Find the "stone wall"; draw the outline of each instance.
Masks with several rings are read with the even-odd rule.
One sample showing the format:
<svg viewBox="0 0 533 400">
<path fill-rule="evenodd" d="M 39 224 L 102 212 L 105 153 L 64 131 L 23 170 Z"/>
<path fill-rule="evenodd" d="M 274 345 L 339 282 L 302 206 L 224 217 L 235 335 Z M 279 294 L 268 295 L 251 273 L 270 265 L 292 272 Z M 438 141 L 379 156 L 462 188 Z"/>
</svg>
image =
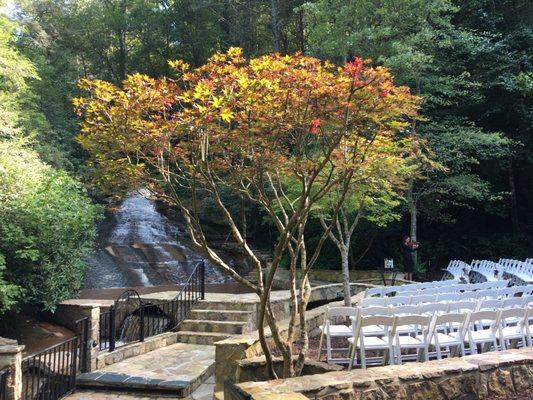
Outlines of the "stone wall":
<svg viewBox="0 0 533 400">
<path fill-rule="evenodd" d="M 489 396 L 508 396 L 522 393 L 533 386 L 533 347 L 499 352 L 492 352 L 459 358 L 452 358 L 421 363 L 411 363 L 399 366 L 376 367 L 371 369 L 334 372 L 273 381 L 240 383 L 235 386 L 239 391 L 255 400 L 264 399 L 301 399 L 334 400 L 356 399 L 360 400 L 387 399 L 410 400 L 438 400 L 483 399 Z M 224 400 L 238 400 L 230 393 L 225 393 Z"/>
<path fill-rule="evenodd" d="M 154 350 L 160 348 L 174 344 L 177 342 L 177 332 L 168 332 L 162 334 L 147 338 L 142 342 L 135 342 L 118 348 L 111 352 L 104 350 L 99 352 L 95 360 L 95 369 L 100 369 L 108 365 L 120 362 L 125 359 L 137 356 Z"/>
</svg>

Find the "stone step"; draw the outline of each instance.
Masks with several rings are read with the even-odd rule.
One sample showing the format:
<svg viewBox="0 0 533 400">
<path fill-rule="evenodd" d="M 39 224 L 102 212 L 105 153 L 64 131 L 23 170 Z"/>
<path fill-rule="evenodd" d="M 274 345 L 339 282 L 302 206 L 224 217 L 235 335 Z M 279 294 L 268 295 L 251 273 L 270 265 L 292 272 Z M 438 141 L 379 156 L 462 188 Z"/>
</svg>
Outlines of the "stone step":
<svg viewBox="0 0 533 400">
<path fill-rule="evenodd" d="M 180 343 L 155 350 L 105 367 L 97 371 L 79 374 L 76 382 L 77 388 L 99 391 L 111 391 L 124 392 L 139 391 L 145 393 L 166 393 L 178 398 L 184 398 L 188 396 L 214 373 L 215 365 L 215 350 L 214 346 Z"/>
<path fill-rule="evenodd" d="M 221 312 L 220 310 L 198 309 L 194 309 L 190 312 L 189 319 L 201 320 L 224 321 L 247 322 L 251 319 L 252 315 L 252 311 L 230 310 L 225 310 Z"/>
<path fill-rule="evenodd" d="M 207 310 L 216 310 L 223 311 L 227 310 L 236 311 L 256 311 L 258 303 L 256 302 L 223 302 L 216 300 L 200 300 L 197 304 L 196 309 Z"/>
<path fill-rule="evenodd" d="M 223 321 L 207 320 L 199 320 L 187 319 L 182 321 L 179 327 L 180 330 L 187 331 L 217 333 L 240 334 L 245 333 L 248 323 L 248 322 Z"/>
<path fill-rule="evenodd" d="M 226 339 L 233 335 L 226 333 L 205 332 L 183 331 L 179 331 L 177 340 L 182 343 L 196 344 L 207 345 L 212 345 L 217 342 Z"/>
</svg>

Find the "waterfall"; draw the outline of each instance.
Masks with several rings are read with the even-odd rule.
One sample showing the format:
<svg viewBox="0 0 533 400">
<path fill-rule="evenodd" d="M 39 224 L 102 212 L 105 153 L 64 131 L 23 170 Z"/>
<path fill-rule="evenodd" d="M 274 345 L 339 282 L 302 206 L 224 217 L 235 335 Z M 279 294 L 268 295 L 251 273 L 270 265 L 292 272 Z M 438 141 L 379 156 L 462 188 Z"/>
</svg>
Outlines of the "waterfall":
<svg viewBox="0 0 533 400">
<path fill-rule="evenodd" d="M 129 194 L 123 201 L 119 209 L 113 216 L 113 221 L 105 221 L 109 225 L 113 225 L 113 229 L 108 234 L 100 240 L 101 246 L 86 258 L 88 268 L 85 288 L 100 288 L 134 286 L 147 286 L 174 283 L 184 283 L 196 265 L 204 258 L 186 245 L 183 239 L 183 230 L 158 211 L 155 204 L 149 197 L 148 190 L 139 190 Z M 208 262 L 206 266 L 206 283 L 224 283 L 230 279 L 219 271 L 215 266 Z"/>
</svg>

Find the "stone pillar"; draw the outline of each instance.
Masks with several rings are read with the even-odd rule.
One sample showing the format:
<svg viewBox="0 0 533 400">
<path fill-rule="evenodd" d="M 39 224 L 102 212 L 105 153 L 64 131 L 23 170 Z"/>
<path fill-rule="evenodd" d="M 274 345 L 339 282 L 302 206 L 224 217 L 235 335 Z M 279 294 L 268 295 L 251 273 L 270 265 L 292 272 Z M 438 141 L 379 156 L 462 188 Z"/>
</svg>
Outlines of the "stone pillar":
<svg viewBox="0 0 533 400">
<path fill-rule="evenodd" d="M 87 337 L 86 350 L 86 361 L 85 370 L 88 372 L 96 370 L 97 366 L 96 360 L 98 355 L 99 332 L 100 314 L 100 308 L 96 306 L 82 306 L 81 309 L 84 316 L 88 317 Z"/>
<path fill-rule="evenodd" d="M 12 339 L 0 338 L 0 369 L 9 368 L 9 375 L 7 379 L 7 400 L 21 400 L 22 396 L 22 369 L 21 369 L 23 345 L 18 345 L 17 341 Z"/>
</svg>

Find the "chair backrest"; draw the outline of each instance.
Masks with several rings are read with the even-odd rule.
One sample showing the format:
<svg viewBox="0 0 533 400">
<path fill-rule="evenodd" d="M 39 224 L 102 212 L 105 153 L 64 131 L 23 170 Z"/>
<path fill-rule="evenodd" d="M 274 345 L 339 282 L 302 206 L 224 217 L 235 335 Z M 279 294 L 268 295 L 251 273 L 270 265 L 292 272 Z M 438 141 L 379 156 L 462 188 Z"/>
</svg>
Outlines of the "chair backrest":
<svg viewBox="0 0 533 400">
<path fill-rule="evenodd" d="M 462 325 L 464 325 L 468 319 L 469 315 L 469 313 L 445 313 L 447 314 L 436 315 L 435 318 L 435 324 L 438 325 L 450 324 L 455 323 L 459 323 Z"/>
<path fill-rule="evenodd" d="M 506 320 L 506 319 L 513 318 L 519 318 L 521 323 L 521 321 L 526 315 L 526 308 L 505 308 L 507 309 L 502 309 L 500 313 L 500 322 L 505 324 Z"/>
<path fill-rule="evenodd" d="M 491 323 L 489 329 L 494 330 L 496 329 L 498 324 L 499 324 L 499 320 L 500 310 L 485 310 L 483 311 L 477 311 L 470 313 L 468 324 L 470 329 L 478 322 L 482 321 L 485 326 L 487 322 Z"/>
<path fill-rule="evenodd" d="M 502 308 L 510 308 L 523 307 L 524 302 L 522 297 L 509 297 L 511 298 L 504 299 L 502 303 Z"/>
<path fill-rule="evenodd" d="M 503 295 L 499 292 L 504 289 L 499 290 L 495 289 L 484 289 L 486 290 L 482 290 L 478 291 L 478 297 L 476 298 L 483 299 L 496 299 L 502 296 Z"/>
<path fill-rule="evenodd" d="M 379 315 L 370 315 L 366 316 L 361 314 L 358 318 L 358 327 L 370 326 L 377 325 L 382 325 L 390 327 L 393 325 L 395 317 L 391 316 Z"/>
<path fill-rule="evenodd" d="M 397 293 L 400 287 L 402 286 L 386 286 L 382 288 L 382 296 L 385 296 L 390 294 Z"/>
<path fill-rule="evenodd" d="M 378 297 L 368 297 L 360 300 L 358 304 L 362 307 L 377 306 L 383 306 L 385 305 L 387 300 L 386 298 Z"/>
<path fill-rule="evenodd" d="M 524 296 L 521 298 L 523 301 L 523 305 L 526 306 L 533 305 L 533 295 L 527 295 L 529 296 Z"/>
<path fill-rule="evenodd" d="M 352 307 L 327 307 L 326 310 L 326 318 L 328 319 L 340 317 L 344 317 L 357 316 L 357 309 Z"/>
<path fill-rule="evenodd" d="M 436 296 L 437 303 L 438 302 L 444 302 L 453 301 L 457 299 L 457 294 L 455 293 L 443 293 L 445 294 L 440 294 Z"/>
<path fill-rule="evenodd" d="M 455 311 L 463 312 L 468 310 L 473 311 L 477 310 L 478 306 L 478 302 L 477 301 L 467 300 L 463 300 L 465 301 L 450 302 L 448 305 L 448 310 L 450 313 L 457 312 Z"/>
<path fill-rule="evenodd" d="M 362 316 L 380 315 L 389 316 L 390 316 L 392 312 L 392 308 L 390 307 L 384 307 L 375 306 L 371 307 L 364 307 L 366 308 L 359 307 L 358 310 L 358 314 Z"/>
<path fill-rule="evenodd" d="M 415 290 L 411 290 L 407 291 L 403 291 L 399 293 L 402 296 L 417 296 L 421 294 L 421 291 Z"/>
<path fill-rule="evenodd" d="M 401 316 L 396 316 L 394 322 L 393 327 L 391 331 L 390 336 L 396 335 L 399 327 L 408 326 L 416 326 L 421 327 L 424 335 L 425 335 L 429 332 L 430 324 L 431 326 L 432 316 L 416 315 L 403 315 Z"/>
<path fill-rule="evenodd" d="M 435 302 L 436 298 L 436 296 L 434 295 L 428 295 L 424 294 L 422 295 L 412 296 L 411 300 L 411 304 L 417 304 L 430 303 Z"/>
<path fill-rule="evenodd" d="M 528 285 L 525 285 L 521 286 L 514 286 L 510 288 L 510 296 L 514 296 L 518 295 L 522 296 L 526 296 L 530 295 L 533 290 L 533 286 Z"/>
<path fill-rule="evenodd" d="M 374 288 L 370 288 L 366 289 L 365 294 L 365 298 L 376 296 L 382 296 L 383 294 L 383 287 L 376 287 Z"/>
<path fill-rule="evenodd" d="M 426 303 L 418 306 L 418 312 L 421 314 L 433 315 L 437 315 L 441 314 L 448 313 L 449 309 L 449 303 Z"/>
<path fill-rule="evenodd" d="M 411 297 L 401 296 L 396 296 L 388 298 L 387 299 L 387 305 L 406 305 L 410 304 L 411 300 Z"/>
<path fill-rule="evenodd" d="M 481 300 L 478 307 L 477 311 L 489 310 L 493 310 L 501 308 L 502 304 L 502 300 L 493 299 L 490 299 L 486 300 Z"/>
<path fill-rule="evenodd" d="M 418 306 L 416 305 L 398 305 L 400 306 L 391 307 L 391 311 L 392 315 L 414 315 L 418 314 Z"/>
</svg>

